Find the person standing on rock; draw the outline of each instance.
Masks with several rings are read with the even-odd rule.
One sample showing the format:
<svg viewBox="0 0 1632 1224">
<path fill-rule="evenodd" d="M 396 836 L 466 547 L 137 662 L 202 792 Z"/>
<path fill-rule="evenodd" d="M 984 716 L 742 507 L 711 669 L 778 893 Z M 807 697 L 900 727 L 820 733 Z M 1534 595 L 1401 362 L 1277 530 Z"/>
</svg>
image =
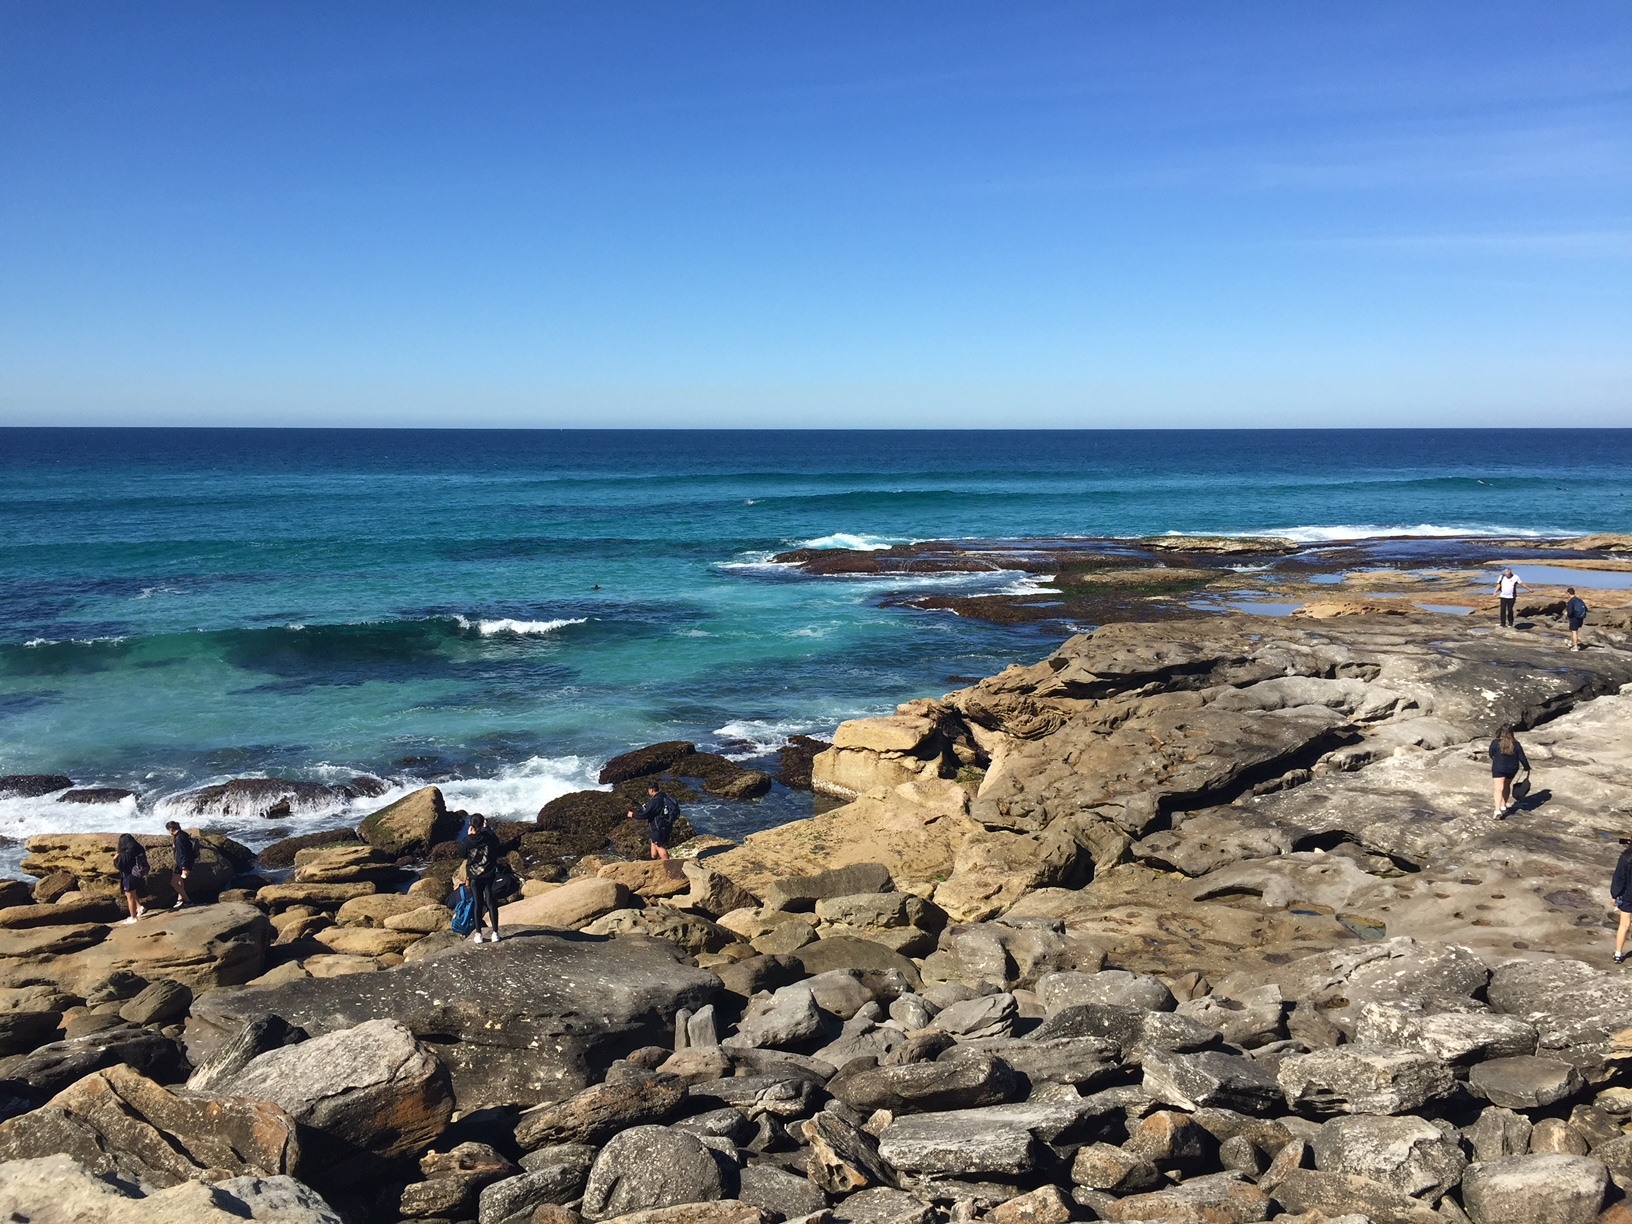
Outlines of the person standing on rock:
<svg viewBox="0 0 1632 1224">
<path fill-rule="evenodd" d="M 119 836 L 114 862 L 114 866 L 120 875 L 121 887 L 130 914 L 123 922 L 127 925 L 135 923 L 145 910 L 139 899 L 141 881 L 146 878 L 149 870 L 148 860 L 144 849 L 133 835 L 126 833 Z"/>
<path fill-rule="evenodd" d="M 1564 611 L 1571 640 L 1571 649 L 1576 652 L 1583 649 L 1579 635 L 1588 611 L 1586 604 L 1577 594 L 1574 587 L 1567 587 L 1568 598 L 1565 604 Z"/>
<path fill-rule="evenodd" d="M 1629 931 L 1632 927 L 1632 839 L 1622 838 L 1623 848 L 1613 873 L 1610 889 L 1618 914 L 1619 923 L 1617 932 L 1613 959 L 1616 964 L 1623 964 L 1627 955 L 1625 948 Z"/>
<path fill-rule="evenodd" d="M 1523 749 L 1514 736 L 1511 726 L 1503 725 L 1489 746 L 1489 754 L 1492 764 L 1494 814 L 1497 819 L 1502 819 L 1516 807 L 1512 794 L 1514 780 L 1521 768 L 1528 775 L 1532 769 Z"/>
<path fill-rule="evenodd" d="M 488 825 L 483 815 L 478 813 L 470 817 L 469 826 L 459 840 L 464 849 L 468 884 L 475 899 L 476 925 L 470 942 L 481 943 L 483 922 L 490 919 L 492 931 L 488 942 L 498 942 L 500 938 L 498 908 L 495 886 L 502 858 L 502 849 L 496 834 Z"/>
<path fill-rule="evenodd" d="M 177 895 L 173 909 L 179 909 L 191 903 L 187 887 L 187 881 L 197 861 L 198 853 L 195 841 L 176 821 L 170 821 L 165 826 L 172 839 L 173 854 L 175 863 L 172 875 L 172 885 Z"/>
<path fill-rule="evenodd" d="M 1515 627 L 1515 610 L 1517 590 L 1521 588 L 1529 590 L 1528 586 L 1521 581 L 1511 568 L 1505 568 L 1496 585 L 1496 592 L 1499 602 L 1500 627 L 1508 628 Z"/>
<path fill-rule="evenodd" d="M 655 860 L 667 861 L 669 857 L 669 844 L 676 822 L 681 814 L 677 802 L 669 795 L 662 792 L 655 782 L 648 786 L 648 800 L 638 813 L 630 809 L 626 818 L 647 820 L 649 828 L 650 857 Z"/>
</svg>

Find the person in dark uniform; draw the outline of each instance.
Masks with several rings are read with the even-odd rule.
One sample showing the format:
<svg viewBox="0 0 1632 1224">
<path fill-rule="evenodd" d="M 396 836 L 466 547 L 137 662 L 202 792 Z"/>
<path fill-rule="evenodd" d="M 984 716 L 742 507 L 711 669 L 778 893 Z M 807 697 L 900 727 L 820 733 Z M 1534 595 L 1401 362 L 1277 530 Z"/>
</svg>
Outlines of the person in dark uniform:
<svg viewBox="0 0 1632 1224">
<path fill-rule="evenodd" d="M 147 877 L 149 866 L 145 850 L 132 834 L 126 833 L 119 836 L 113 865 L 120 874 L 121 886 L 130 915 L 123 920 L 124 924 L 134 924 L 145 909 L 139 899 L 141 881 Z"/>
<path fill-rule="evenodd" d="M 171 836 L 175 866 L 172 875 L 172 884 L 177 896 L 173 908 L 179 909 L 191 903 L 187 883 L 198 857 L 197 845 L 188 833 L 183 830 L 179 822 L 171 821 L 166 824 L 166 830 Z"/>
<path fill-rule="evenodd" d="M 464 849 L 468 883 L 475 900 L 476 926 L 470 942 L 483 943 L 482 927 L 485 920 L 490 920 L 492 930 L 488 942 L 498 942 L 500 938 L 497 895 L 495 888 L 502 859 L 502 849 L 496 834 L 488 825 L 483 815 L 478 813 L 470 817 L 469 826 L 459 840 Z"/>
<path fill-rule="evenodd" d="M 1617 910 L 1619 921 L 1613 958 L 1616 964 L 1624 963 L 1627 955 L 1625 947 L 1629 931 L 1632 927 L 1632 839 L 1622 838 L 1623 848 L 1613 874 L 1610 890 Z"/>
<path fill-rule="evenodd" d="M 1516 807 L 1512 794 L 1514 780 L 1521 768 L 1528 776 L 1531 767 L 1523 749 L 1514 736 L 1511 726 L 1503 725 L 1489 746 L 1489 754 L 1492 764 L 1494 814 L 1497 819 L 1502 819 Z"/>
<path fill-rule="evenodd" d="M 638 813 L 632 810 L 627 813 L 627 819 L 642 819 L 648 822 L 649 829 L 650 857 L 655 860 L 669 860 L 669 845 L 676 822 L 681 814 L 677 802 L 654 783 L 648 786 L 649 799 Z"/>
</svg>

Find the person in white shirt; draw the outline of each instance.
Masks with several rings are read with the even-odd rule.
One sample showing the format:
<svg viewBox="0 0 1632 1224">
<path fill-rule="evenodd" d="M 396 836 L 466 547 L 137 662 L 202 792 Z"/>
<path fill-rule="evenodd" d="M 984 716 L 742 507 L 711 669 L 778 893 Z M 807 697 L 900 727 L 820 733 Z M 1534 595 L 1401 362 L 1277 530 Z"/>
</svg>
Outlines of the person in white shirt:
<svg viewBox="0 0 1632 1224">
<path fill-rule="evenodd" d="M 1529 590 L 1528 586 L 1521 581 L 1511 568 L 1505 568 L 1496 585 L 1496 593 L 1499 601 L 1500 621 L 1501 627 L 1513 627 L 1515 622 L 1515 606 L 1517 590 L 1521 588 Z"/>
</svg>

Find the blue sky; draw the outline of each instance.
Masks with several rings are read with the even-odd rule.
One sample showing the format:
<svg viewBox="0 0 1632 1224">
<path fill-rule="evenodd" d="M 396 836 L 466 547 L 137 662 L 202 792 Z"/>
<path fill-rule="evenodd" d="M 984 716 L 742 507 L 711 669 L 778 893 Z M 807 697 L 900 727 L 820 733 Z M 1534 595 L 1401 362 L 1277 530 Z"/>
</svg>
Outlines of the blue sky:
<svg viewBox="0 0 1632 1224">
<path fill-rule="evenodd" d="M 13 423 L 835 426 L 1632 425 L 1632 7 L 1624 3 L 627 3 L 459 2 L 119 3 L 0 0 L 0 421 Z"/>
</svg>

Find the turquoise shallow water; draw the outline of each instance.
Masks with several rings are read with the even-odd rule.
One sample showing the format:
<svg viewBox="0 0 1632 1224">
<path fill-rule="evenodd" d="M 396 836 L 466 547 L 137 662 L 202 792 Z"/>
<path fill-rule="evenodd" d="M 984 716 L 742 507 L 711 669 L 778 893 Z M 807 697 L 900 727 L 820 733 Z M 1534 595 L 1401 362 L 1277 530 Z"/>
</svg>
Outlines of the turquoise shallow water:
<svg viewBox="0 0 1632 1224">
<path fill-rule="evenodd" d="M 1061 635 L 880 605 L 901 581 L 808 578 L 765 563 L 771 552 L 803 544 L 863 547 L 910 539 L 1270 531 L 1316 540 L 1383 534 L 1563 534 L 1632 530 L 1632 431 L 942 433 L 89 430 L 0 430 L 0 773 L 51 772 L 139 791 L 143 804 L 109 811 L 40 800 L 0 800 L 0 834 L 161 823 L 162 797 L 193 784 L 252 774 L 332 780 L 369 770 L 405 786 L 434 777 L 461 803 L 500 816 L 530 816 L 546 798 L 589 783 L 604 758 L 637 743 L 680 736 L 750 759 L 799 731 L 812 732 L 1047 652 Z M 765 802 L 698 811 L 701 821 L 734 833 L 802 811 L 809 799 L 779 791 Z M 1018 574 L 922 578 L 926 586 L 990 590 L 1023 580 Z M 300 820 L 321 823 L 342 814 L 313 809 Z"/>
</svg>

